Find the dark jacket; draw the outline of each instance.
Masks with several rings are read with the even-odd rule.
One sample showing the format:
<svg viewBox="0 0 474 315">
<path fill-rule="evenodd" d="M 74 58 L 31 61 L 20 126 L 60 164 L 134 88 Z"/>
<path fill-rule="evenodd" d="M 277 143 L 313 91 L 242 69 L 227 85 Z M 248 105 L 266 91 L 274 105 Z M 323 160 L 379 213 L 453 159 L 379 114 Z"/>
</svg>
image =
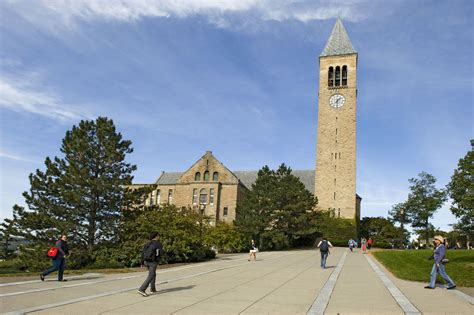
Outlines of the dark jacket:
<svg viewBox="0 0 474 315">
<path fill-rule="evenodd" d="M 55 246 L 58 250 L 56 257 L 53 258 L 55 259 L 61 259 L 65 256 L 69 254 L 69 252 L 67 242 L 60 239 L 57 241 L 56 241 Z"/>
<path fill-rule="evenodd" d="M 163 251 L 163 248 L 161 242 L 157 240 L 152 240 L 146 244 L 145 245 L 142 251 L 141 259 L 141 263 L 144 264 L 145 260 L 144 259 L 144 254 L 145 248 L 147 248 L 150 243 L 156 253 L 153 262 L 158 262 L 162 251 Z"/>
</svg>

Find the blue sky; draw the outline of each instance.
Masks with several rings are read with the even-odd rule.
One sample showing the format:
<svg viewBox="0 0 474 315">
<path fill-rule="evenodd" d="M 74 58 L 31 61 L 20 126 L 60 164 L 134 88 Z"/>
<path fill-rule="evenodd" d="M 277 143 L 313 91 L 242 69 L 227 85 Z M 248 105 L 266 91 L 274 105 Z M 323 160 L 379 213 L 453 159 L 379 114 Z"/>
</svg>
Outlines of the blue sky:
<svg viewBox="0 0 474 315">
<path fill-rule="evenodd" d="M 313 169 L 315 164 L 317 115 L 318 59 L 338 15 L 342 18 L 354 47 L 359 52 L 358 74 L 357 151 L 357 193 L 362 196 L 362 216 L 385 216 L 393 204 L 405 200 L 408 193 L 408 179 L 423 171 L 432 172 L 441 188 L 448 182 L 459 160 L 470 148 L 469 140 L 473 137 L 473 1 L 279 1 L 275 0 L 131 1 L 48 1 L 1 1 L 0 7 L 0 117 L 1 217 L 10 217 L 13 204 L 23 204 L 21 193 L 29 188 L 28 175 L 43 164 L 45 157 L 58 155 L 64 133 L 83 118 L 92 119 L 100 115 L 112 118 L 125 138 L 132 140 L 135 152 L 127 158 L 139 167 L 134 180 L 140 183 L 154 182 L 162 171 L 184 171 L 209 149 L 231 170 L 256 170 L 266 164 L 274 168 L 283 162 L 295 169 Z M 447 229 L 454 220 L 447 203 L 433 219 L 434 226 Z"/>
</svg>

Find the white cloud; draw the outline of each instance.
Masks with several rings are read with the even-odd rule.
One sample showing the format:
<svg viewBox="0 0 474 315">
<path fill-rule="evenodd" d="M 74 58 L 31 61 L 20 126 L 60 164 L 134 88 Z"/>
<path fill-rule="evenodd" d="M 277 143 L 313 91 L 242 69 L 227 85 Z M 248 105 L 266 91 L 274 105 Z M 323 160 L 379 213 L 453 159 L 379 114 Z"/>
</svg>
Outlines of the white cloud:
<svg viewBox="0 0 474 315">
<path fill-rule="evenodd" d="M 230 28 L 243 29 L 242 25 L 255 26 L 255 21 L 278 21 L 295 20 L 303 22 L 331 19 L 339 16 L 345 20 L 357 21 L 366 18 L 368 14 L 367 9 L 362 4 L 366 2 L 362 0 L 331 1 L 313 0 L 299 1 L 293 0 L 118 0 L 114 1 L 102 0 L 41 0 L 33 3 L 29 1 L 21 1 L 9 2 L 8 6 L 33 24 L 45 26 L 49 31 L 58 34 L 64 30 L 59 24 L 71 30 L 76 28 L 78 20 L 90 22 L 99 20 L 126 22 L 134 22 L 143 18 L 170 17 L 184 18 L 198 15 L 207 18 L 208 22 L 220 28 Z M 237 21 L 233 21 L 232 17 L 236 17 L 238 15 Z"/>
<path fill-rule="evenodd" d="M 30 72 L 32 73 L 26 73 L 20 76 L 8 76 L 4 74 L 0 78 L 0 108 L 4 108 L 22 113 L 30 113 L 46 117 L 63 122 L 85 118 L 88 116 L 80 111 L 76 106 L 63 103 L 61 97 L 52 92 L 48 92 L 44 85 L 40 82 L 38 73 Z"/>
<path fill-rule="evenodd" d="M 17 161 L 30 162 L 38 164 L 42 163 L 41 162 L 36 160 L 20 156 L 20 155 L 9 153 L 11 152 L 7 152 L 3 149 L 0 149 L 0 157 L 3 158 L 4 158 Z"/>
</svg>

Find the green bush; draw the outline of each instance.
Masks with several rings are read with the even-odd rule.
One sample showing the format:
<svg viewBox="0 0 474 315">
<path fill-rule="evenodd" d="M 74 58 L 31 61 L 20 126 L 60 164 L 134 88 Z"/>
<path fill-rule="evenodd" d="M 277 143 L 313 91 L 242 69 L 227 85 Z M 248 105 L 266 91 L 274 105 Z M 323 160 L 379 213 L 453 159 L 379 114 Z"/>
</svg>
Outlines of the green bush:
<svg viewBox="0 0 474 315">
<path fill-rule="evenodd" d="M 272 231 L 265 231 L 261 236 L 261 249 L 270 250 L 281 250 L 289 248 L 289 242 L 288 238 L 283 232 L 275 230 L 270 230 Z"/>
<path fill-rule="evenodd" d="M 25 271 L 27 269 L 23 262 L 18 258 L 12 258 L 14 259 L 3 260 L 5 261 L 0 261 L 0 274 L 7 274 L 20 272 Z"/>
<path fill-rule="evenodd" d="M 204 238 L 204 242 L 208 247 L 217 249 L 219 253 L 233 253 L 245 251 L 247 246 L 248 241 L 244 234 L 238 231 L 236 227 L 227 223 L 219 222 L 216 226 L 208 229 L 206 233 Z"/>
</svg>

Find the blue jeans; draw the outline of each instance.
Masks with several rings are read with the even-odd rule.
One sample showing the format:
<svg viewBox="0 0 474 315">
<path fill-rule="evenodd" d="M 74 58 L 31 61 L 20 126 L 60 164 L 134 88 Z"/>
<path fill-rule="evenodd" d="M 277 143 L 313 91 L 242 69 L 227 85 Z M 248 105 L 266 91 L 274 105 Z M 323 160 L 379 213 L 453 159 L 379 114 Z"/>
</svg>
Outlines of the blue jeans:
<svg viewBox="0 0 474 315">
<path fill-rule="evenodd" d="M 52 261 L 53 265 L 49 269 L 44 272 L 43 271 L 43 276 L 45 276 L 55 271 L 58 271 L 58 281 L 64 280 L 63 279 L 63 275 L 65 267 L 65 258 L 63 257 L 61 258 L 53 258 Z"/>
<path fill-rule="evenodd" d="M 444 265 L 440 263 L 438 268 L 434 262 L 430 276 L 430 282 L 429 286 L 433 288 L 435 287 L 437 274 L 439 271 L 439 273 L 443 279 L 447 282 L 449 288 L 455 286 L 455 284 L 451 278 L 446 273 Z"/>
<path fill-rule="evenodd" d="M 321 252 L 321 266 L 324 270 L 326 267 L 326 261 L 328 256 L 328 252 Z"/>
</svg>

